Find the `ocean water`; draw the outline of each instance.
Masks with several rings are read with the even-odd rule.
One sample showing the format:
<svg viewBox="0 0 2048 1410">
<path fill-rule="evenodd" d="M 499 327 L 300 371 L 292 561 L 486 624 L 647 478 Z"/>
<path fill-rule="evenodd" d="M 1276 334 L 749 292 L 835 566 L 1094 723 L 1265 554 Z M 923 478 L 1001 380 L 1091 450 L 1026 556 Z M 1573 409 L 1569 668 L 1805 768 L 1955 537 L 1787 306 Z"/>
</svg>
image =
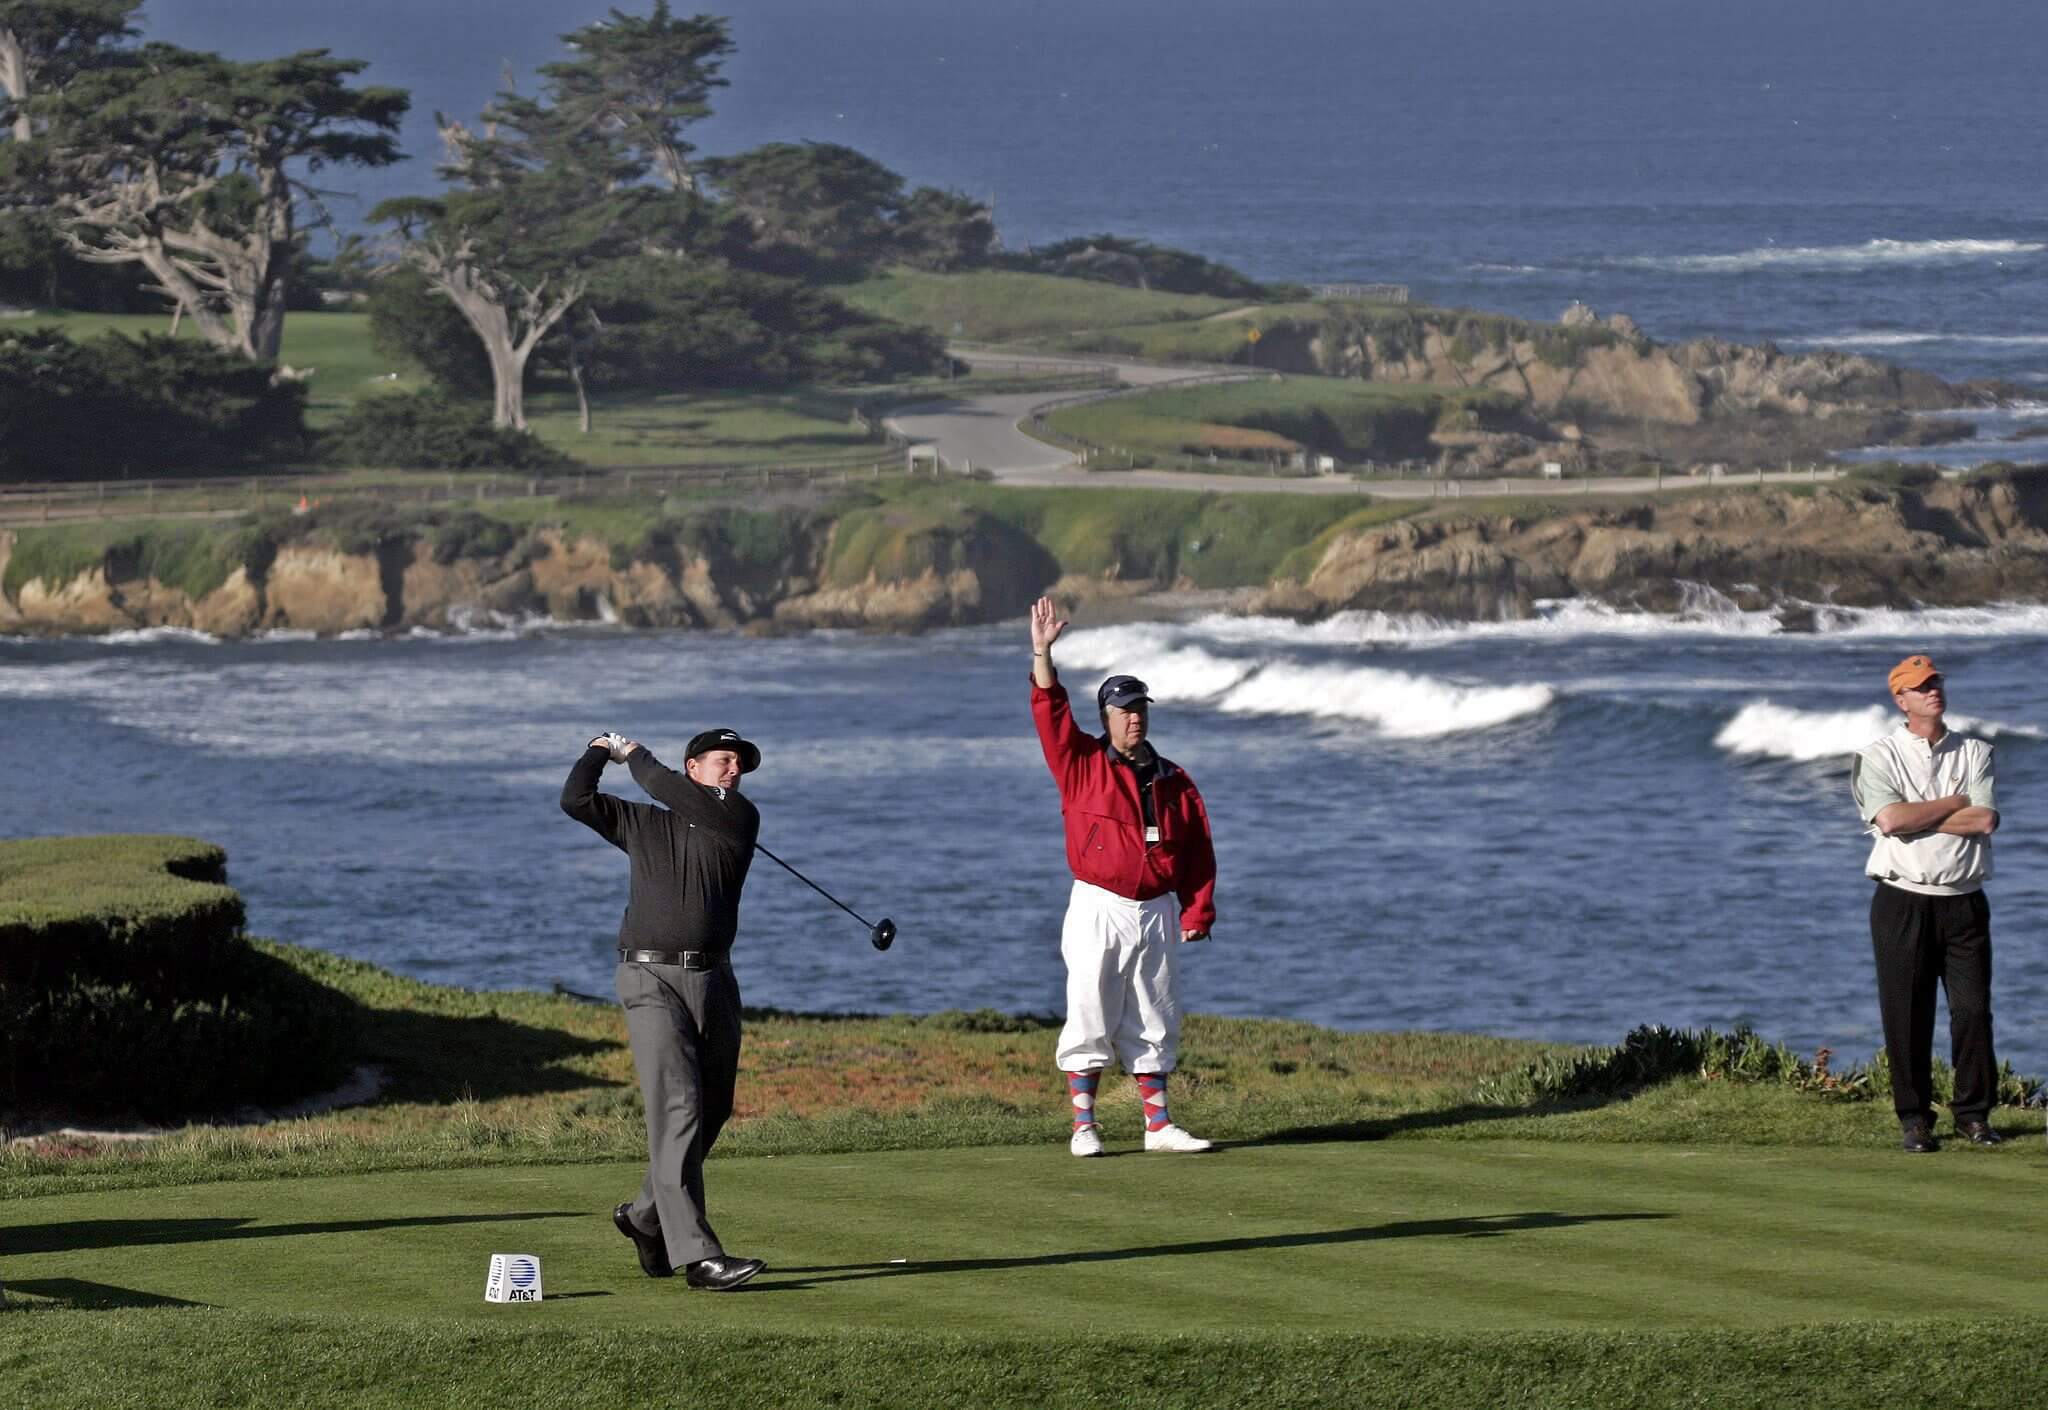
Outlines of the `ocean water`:
<svg viewBox="0 0 2048 1410">
<path fill-rule="evenodd" d="M 839 141 L 874 155 L 911 180 L 994 197 L 1004 239 L 1016 247 L 1106 229 L 1191 248 L 1269 279 L 1404 281 L 1423 299 L 1550 318 L 1574 300 L 1629 313 L 1657 338 L 1705 336 L 1853 349 L 1954 377 L 1994 376 L 2048 386 L 2048 108 L 2037 97 L 2048 59 L 2048 20 L 2031 0 L 1720 0 L 1565 0 L 1541 6 L 1506 0 L 1086 0 L 737 0 L 725 7 L 738 46 L 710 118 L 691 132 L 703 152 L 734 152 L 765 141 Z M 328 171 L 319 184 L 363 193 L 334 207 L 348 221 L 381 196 L 433 188 L 434 110 L 472 114 L 502 82 L 558 55 L 556 35 L 604 17 L 615 0 L 361 0 L 345 8 L 278 6 L 268 0 L 166 0 L 149 7 L 150 34 L 249 58 L 314 45 L 372 60 L 368 79 L 414 90 L 408 164 L 364 177 Z"/>
<path fill-rule="evenodd" d="M 1260 617 L 1072 628 L 1057 655 L 1084 692 L 1115 668 L 1153 684 L 1158 744 L 1197 778 L 1213 814 L 1221 873 L 1215 941 L 1187 952 L 1187 1001 L 1200 1011 L 1302 1018 L 1339 1027 L 1462 1030 L 1610 1042 L 1638 1023 L 1753 1025 L 1769 1036 L 1863 1060 L 1878 1047 L 1861 836 L 1847 793 L 1845 755 L 1890 726 L 1883 673 L 1908 650 L 1930 650 L 1953 679 L 1953 710 L 1996 743 L 2003 813 L 1993 894 L 2000 1050 L 2023 1068 L 2048 1072 L 2048 853 L 2037 811 L 2048 769 L 2048 607 L 1822 613 L 1823 632 L 1791 635 L 1702 591 L 1692 612 L 1659 619 L 1562 602 L 1530 622 L 1474 625 L 1356 612 L 1308 626 Z M 749 880 L 736 959 L 748 1001 L 813 1011 L 1058 1010 L 1058 932 L 1067 889 L 1057 803 L 1028 722 L 1026 634 L 1021 622 L 910 639 L 826 634 L 768 642 L 731 635 L 515 628 L 458 635 L 223 643 L 169 631 L 70 641 L 0 641 L 0 834 L 176 830 L 224 843 L 255 932 L 360 956 L 413 975 L 482 988 L 564 985 L 605 995 L 626 878 L 623 857 L 557 811 L 558 788 L 586 738 L 617 727 L 672 759 L 695 730 L 729 723 L 761 742 L 767 762 L 746 784 L 763 811 L 762 841 L 869 917 L 895 919 L 901 939 L 878 955 L 861 928 L 764 860 Z"/>
<path fill-rule="evenodd" d="M 1944 374 L 2048 385 L 2048 21 L 2026 0 L 1728 0 L 1710 7 L 1670 0 L 1115 0 L 735 0 L 736 55 L 696 141 L 706 153 L 805 138 L 852 144 L 919 182 L 991 196 L 1012 246 L 1107 229 L 1201 251 L 1269 279 L 1402 281 L 1428 301 L 1552 318 L 1572 299 L 1631 314 L 1653 335 L 1844 347 Z M 1994 893 L 2001 1051 L 2048 1072 L 2041 796 L 2048 608 L 2019 605 L 1930 614 L 1822 613 L 1822 633 L 1788 636 L 1703 594 L 1692 613 L 1656 619 L 1561 603 L 1533 622 L 1470 626 L 1356 613 L 1310 627 L 1252 618 L 1076 630 L 1061 656 L 1080 680 L 1134 669 L 1158 689 L 1160 744 L 1193 771 L 1214 807 L 1223 871 L 1217 941 L 1189 954 L 1189 999 L 1206 1011 L 1610 1041 L 1638 1022 L 1734 1024 L 1861 1059 L 1877 1046 L 1857 831 L 1842 756 L 1886 725 L 1883 670 L 1908 650 L 1930 649 L 1955 678 L 1955 708 L 1996 738 L 2006 816 Z M 823 634 L 794 639 L 524 629 L 390 639 L 224 643 L 160 632 L 76 642 L 0 641 L 0 833 L 173 829 L 223 841 L 256 931 L 363 956 L 410 973 L 484 988 L 561 982 L 602 994 L 624 881 L 621 859 L 555 811 L 557 788 L 584 738 L 615 726 L 673 753 L 696 728 L 729 722 L 763 740 L 764 842 L 903 934 L 891 953 L 771 866 L 749 883 L 739 968 L 750 1001 L 810 1009 L 1057 1008 L 1063 872 L 1055 799 L 1028 729 L 1020 624 L 904 640 Z M 322 173 L 344 222 L 386 195 L 433 189 L 434 109 L 464 115 L 615 0 L 365 0 L 337 9 L 241 0 L 166 0 L 149 7 L 150 35 L 251 58 L 316 46 L 371 60 L 367 79 L 414 89 L 408 164 L 369 176 Z M 2043 424 L 2040 403 L 2011 408 L 1953 463 L 2026 449 L 1998 438 Z"/>
</svg>

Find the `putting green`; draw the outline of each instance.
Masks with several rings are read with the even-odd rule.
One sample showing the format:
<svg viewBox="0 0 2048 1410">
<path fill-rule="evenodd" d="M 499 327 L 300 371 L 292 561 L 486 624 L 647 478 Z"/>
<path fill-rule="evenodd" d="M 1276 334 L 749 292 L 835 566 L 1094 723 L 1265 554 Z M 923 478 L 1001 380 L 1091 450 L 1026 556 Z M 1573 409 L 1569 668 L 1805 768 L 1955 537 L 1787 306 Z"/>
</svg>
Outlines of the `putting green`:
<svg viewBox="0 0 2048 1410">
<path fill-rule="evenodd" d="M 718 1297 L 642 1276 L 607 1214 L 640 1175 L 624 1165 L 522 1167 L 186 1186 L 26 1199 L 0 1204 L 0 1276 L 12 1297 L 81 1307 L 206 1305 L 278 1314 L 315 1313 L 598 1329 L 656 1325 L 766 1333 L 911 1329 L 1036 1336 L 1072 1329 L 1411 1333 L 1520 1329 L 1774 1328 L 1797 1322 L 2048 1315 L 2048 1283 L 2038 1276 L 2042 1151 L 2032 1140 L 1989 1153 L 1957 1147 L 1931 1159 L 1876 1152 L 1461 1142 L 1246 1145 L 1207 1156 L 1074 1160 L 1059 1146 L 714 1161 L 709 1174 L 713 1213 L 732 1251 L 767 1258 L 772 1268 L 741 1294 Z M 491 1252 L 538 1254 L 547 1292 L 542 1306 L 490 1306 L 481 1299 Z"/>
</svg>

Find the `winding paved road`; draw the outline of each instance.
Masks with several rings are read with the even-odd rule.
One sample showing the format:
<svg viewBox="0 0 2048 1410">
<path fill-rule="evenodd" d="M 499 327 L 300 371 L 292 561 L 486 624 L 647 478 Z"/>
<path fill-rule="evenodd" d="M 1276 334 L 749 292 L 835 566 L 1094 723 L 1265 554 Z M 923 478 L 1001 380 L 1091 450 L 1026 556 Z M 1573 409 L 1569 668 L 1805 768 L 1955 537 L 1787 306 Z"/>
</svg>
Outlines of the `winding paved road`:
<svg viewBox="0 0 2048 1410">
<path fill-rule="evenodd" d="M 1710 484 L 1804 483 L 1837 478 L 1841 468 L 1826 465 L 1810 471 L 1734 474 L 1715 481 L 1675 474 L 1655 481 L 1632 477 L 1603 477 L 1565 481 L 1518 478 L 1445 482 L 1429 478 L 1360 480 L 1349 476 L 1277 477 L 1152 470 L 1091 473 L 1080 469 L 1071 453 L 1018 431 L 1017 423 L 1051 401 L 1065 401 L 1078 394 L 1008 393 L 937 401 L 907 407 L 887 419 L 886 425 L 914 442 L 932 444 L 950 468 L 985 470 L 1002 483 L 1038 487 L 1091 488 L 1145 487 L 1187 490 L 1308 494 L 1361 494 L 1405 498 L 1450 498 L 1501 495 L 1576 495 L 1694 489 Z M 1059 358 L 959 349 L 960 359 L 990 367 L 1029 365 L 1040 372 L 1065 367 L 1079 373 L 1109 367 L 1127 387 L 1154 387 L 1190 379 L 1217 380 L 1218 369 L 1161 366 L 1104 359 Z"/>
</svg>

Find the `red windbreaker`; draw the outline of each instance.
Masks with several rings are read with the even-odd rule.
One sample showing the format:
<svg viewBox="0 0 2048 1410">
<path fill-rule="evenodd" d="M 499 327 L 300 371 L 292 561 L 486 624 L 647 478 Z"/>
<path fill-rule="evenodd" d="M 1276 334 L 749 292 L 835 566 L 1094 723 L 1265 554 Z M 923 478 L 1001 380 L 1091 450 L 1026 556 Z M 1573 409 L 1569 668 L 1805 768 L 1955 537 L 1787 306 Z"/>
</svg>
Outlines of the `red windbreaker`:
<svg viewBox="0 0 2048 1410">
<path fill-rule="evenodd" d="M 1214 854 L 1207 812 L 1192 778 L 1162 756 L 1150 787 L 1161 840 L 1147 847 L 1135 771 L 1116 761 L 1105 738 L 1084 734 L 1073 719 L 1066 688 L 1057 683 L 1048 691 L 1032 682 L 1031 708 L 1044 755 L 1060 791 L 1069 866 L 1076 878 L 1131 899 L 1144 900 L 1171 892 L 1181 902 L 1181 929 L 1207 932 L 1213 925 Z"/>
</svg>

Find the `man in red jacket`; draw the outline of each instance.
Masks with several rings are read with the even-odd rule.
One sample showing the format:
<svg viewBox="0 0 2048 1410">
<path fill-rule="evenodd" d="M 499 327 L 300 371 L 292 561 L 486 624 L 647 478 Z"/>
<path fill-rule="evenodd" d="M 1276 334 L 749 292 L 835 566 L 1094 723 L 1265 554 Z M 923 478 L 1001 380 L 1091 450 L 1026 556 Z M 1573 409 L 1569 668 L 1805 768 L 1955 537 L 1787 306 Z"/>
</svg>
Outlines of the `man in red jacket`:
<svg viewBox="0 0 2048 1410">
<path fill-rule="evenodd" d="M 1094 1111 L 1100 1075 L 1114 1059 L 1135 1077 L 1145 1110 L 1147 1152 L 1191 1153 L 1212 1146 L 1172 1122 L 1167 1110 L 1166 1079 L 1176 1065 L 1180 1013 L 1174 982 L 1180 943 L 1207 939 L 1213 921 L 1214 855 L 1206 811 L 1192 779 L 1147 742 L 1150 697 L 1143 682 L 1129 675 L 1111 675 L 1096 692 L 1103 736 L 1085 734 L 1076 723 L 1051 661 L 1051 648 L 1065 627 L 1049 597 L 1032 607 L 1032 714 L 1046 760 L 1060 791 L 1068 862 L 1075 879 L 1063 927 L 1062 952 L 1067 970 L 1067 1019 L 1058 1041 L 1057 1062 L 1066 1075 L 1074 1112 L 1070 1149 L 1075 1156 L 1099 1156 L 1104 1150 Z"/>
</svg>

